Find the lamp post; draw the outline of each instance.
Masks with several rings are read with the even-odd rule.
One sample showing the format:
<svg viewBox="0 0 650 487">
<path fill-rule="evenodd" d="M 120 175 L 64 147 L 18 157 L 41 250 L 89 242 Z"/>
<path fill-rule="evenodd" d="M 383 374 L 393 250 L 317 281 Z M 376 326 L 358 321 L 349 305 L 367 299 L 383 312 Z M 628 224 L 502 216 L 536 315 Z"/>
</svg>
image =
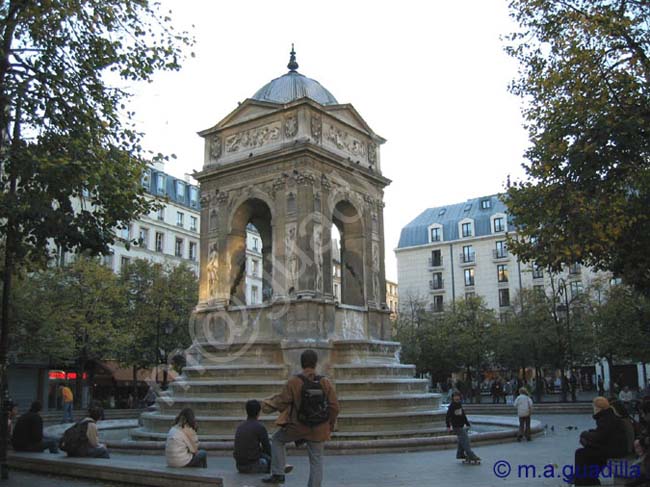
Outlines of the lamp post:
<svg viewBox="0 0 650 487">
<path fill-rule="evenodd" d="M 557 278 L 557 297 L 562 300 L 556 307 L 558 314 L 564 316 L 566 328 L 567 340 L 567 347 L 569 366 L 569 370 L 573 378 L 574 371 L 572 338 L 570 304 L 566 280 L 562 277 Z M 575 403 L 575 388 L 574 384 L 571 384 L 571 389 L 572 399 Z"/>
</svg>

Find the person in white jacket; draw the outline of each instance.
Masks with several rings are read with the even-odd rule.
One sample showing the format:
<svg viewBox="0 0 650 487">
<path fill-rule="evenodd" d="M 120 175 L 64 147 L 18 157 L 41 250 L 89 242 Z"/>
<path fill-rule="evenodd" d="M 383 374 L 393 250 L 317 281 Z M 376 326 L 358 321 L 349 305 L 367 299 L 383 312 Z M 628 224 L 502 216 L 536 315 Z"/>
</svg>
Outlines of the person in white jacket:
<svg viewBox="0 0 650 487">
<path fill-rule="evenodd" d="M 523 387 L 519 389 L 519 394 L 514 402 L 514 406 L 517 410 L 517 414 L 519 419 L 519 429 L 517 441 L 521 441 L 522 437 L 526 437 L 527 441 L 531 441 L 531 429 L 530 431 L 531 418 L 533 407 L 533 401 L 529 396 L 526 388 Z"/>
<path fill-rule="evenodd" d="M 168 433 L 166 441 L 165 453 L 168 466 L 173 467 L 198 467 L 207 468 L 207 451 L 199 449 L 199 445 L 197 433 L 197 424 L 192 408 L 184 408 L 176 418 L 175 423 Z"/>
</svg>

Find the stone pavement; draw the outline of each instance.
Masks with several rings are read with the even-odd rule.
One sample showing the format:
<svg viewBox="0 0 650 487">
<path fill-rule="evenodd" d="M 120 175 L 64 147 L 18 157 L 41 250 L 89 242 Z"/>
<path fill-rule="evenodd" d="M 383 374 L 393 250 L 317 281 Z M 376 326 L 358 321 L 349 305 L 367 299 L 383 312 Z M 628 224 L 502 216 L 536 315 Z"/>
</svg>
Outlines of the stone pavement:
<svg viewBox="0 0 650 487">
<path fill-rule="evenodd" d="M 531 442 L 497 444 L 477 447 L 475 452 L 484 460 L 480 466 L 464 465 L 455 459 L 455 450 L 447 450 L 393 454 L 328 456 L 325 461 L 325 476 L 324 487 L 468 486 L 475 487 L 486 487 L 507 485 L 541 487 L 567 485 L 560 480 L 562 466 L 573 464 L 573 453 L 578 444 L 579 432 L 594 426 L 593 420 L 585 415 L 549 415 L 535 417 L 549 426 L 545 435 L 537 437 Z M 262 485 L 259 475 L 240 475 L 235 473 L 232 459 L 227 457 L 210 457 L 208 472 L 223 477 L 225 487 L 257 487 Z M 17 486 L 52 487 L 56 486 L 85 487 L 107 486 L 111 484 L 24 476 L 24 481 L 16 483 L 24 473 L 12 472 L 12 480 L 8 483 L 0 482 L 0 486 Z M 306 456 L 293 456 L 288 459 L 296 468 L 287 478 L 286 487 L 305 486 L 308 478 L 308 464 Z M 113 455 L 121 461 L 135 462 L 141 465 L 163 463 L 164 459 L 160 457 L 125 455 Z M 518 465 L 535 465 L 538 469 L 535 478 L 522 478 L 518 476 Z M 539 478 L 548 464 L 558 465 L 553 479 Z M 500 473 L 507 471 L 507 461 L 513 472 L 504 479 L 498 478 L 494 472 L 496 462 L 500 462 L 496 468 Z"/>
</svg>

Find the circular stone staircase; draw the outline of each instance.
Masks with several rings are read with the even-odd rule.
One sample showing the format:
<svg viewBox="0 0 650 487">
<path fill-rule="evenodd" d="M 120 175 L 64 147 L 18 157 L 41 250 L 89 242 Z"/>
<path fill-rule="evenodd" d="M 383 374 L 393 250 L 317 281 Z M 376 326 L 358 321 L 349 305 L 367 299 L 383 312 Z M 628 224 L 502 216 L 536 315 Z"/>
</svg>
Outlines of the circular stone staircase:
<svg viewBox="0 0 650 487">
<path fill-rule="evenodd" d="M 380 449 L 385 446 L 395 445 L 395 440 L 423 440 L 445 434 L 444 421 L 445 411 L 440 408 L 440 395 L 428 393 L 428 380 L 414 378 L 415 369 L 414 365 L 404 365 L 399 362 L 400 343 L 374 340 L 338 340 L 311 344 L 325 360 L 320 364 L 319 371 L 330 378 L 335 386 L 341 409 L 337 429 L 327 447 L 331 449 Z M 170 389 L 158 398 L 156 411 L 142 413 L 141 427 L 131 432 L 132 439 L 138 441 L 163 441 L 175 417 L 182 408 L 190 407 L 195 411 L 199 425 L 199 437 L 206 447 L 213 449 L 231 449 L 236 427 L 245 417 L 245 402 L 250 399 L 261 400 L 279 392 L 291 374 L 299 372 L 295 367 L 295 350 L 309 348 L 309 343 L 301 343 L 299 347 L 287 341 L 258 341 L 251 344 L 245 343 L 219 344 L 197 343 L 189 351 L 189 365 L 184 368 L 183 374 L 170 384 Z M 276 416 L 261 416 L 261 420 L 271 433 L 274 429 Z"/>
</svg>

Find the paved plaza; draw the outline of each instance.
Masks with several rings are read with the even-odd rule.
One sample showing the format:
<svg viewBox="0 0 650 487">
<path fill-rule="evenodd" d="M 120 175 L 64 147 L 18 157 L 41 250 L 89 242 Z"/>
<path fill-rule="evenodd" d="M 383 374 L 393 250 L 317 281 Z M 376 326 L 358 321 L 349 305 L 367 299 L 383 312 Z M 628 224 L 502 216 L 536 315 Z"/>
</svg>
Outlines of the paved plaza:
<svg viewBox="0 0 650 487">
<path fill-rule="evenodd" d="M 578 444 L 579 431 L 593 427 L 593 420 L 585 415 L 546 415 L 535 417 L 548 426 L 546 434 L 537 437 L 531 442 L 496 444 L 476 447 L 476 453 L 484 460 L 480 466 L 464 465 L 454 459 L 455 450 L 446 450 L 393 454 L 328 456 L 326 461 L 325 487 L 355 487 L 436 486 L 470 486 L 483 487 L 509 485 L 532 486 L 565 486 L 560 477 L 562 466 L 572 464 L 574 451 Z M 208 473 L 223 477 L 226 487 L 255 487 L 265 485 L 260 482 L 262 476 L 235 474 L 233 460 L 227 457 L 210 457 Z M 8 482 L 0 482 L 0 486 L 20 486 L 49 487 L 57 486 L 86 487 L 110 486 L 116 484 L 50 478 L 12 471 L 12 479 Z M 306 456 L 292 456 L 289 461 L 297 467 L 287 478 L 286 487 L 305 486 L 308 478 L 308 465 Z M 113 455 L 114 461 L 156 465 L 164 465 L 164 457 L 157 456 Z M 529 469 L 529 478 L 522 478 L 518 476 L 519 465 L 535 465 L 537 469 L 535 478 Z M 557 465 L 554 479 L 538 478 L 545 472 L 545 465 Z M 502 476 L 510 464 L 511 474 L 504 479 L 498 478 L 494 472 L 496 462 L 500 462 L 496 468 Z M 606 478 L 603 485 L 610 483 Z"/>
</svg>

